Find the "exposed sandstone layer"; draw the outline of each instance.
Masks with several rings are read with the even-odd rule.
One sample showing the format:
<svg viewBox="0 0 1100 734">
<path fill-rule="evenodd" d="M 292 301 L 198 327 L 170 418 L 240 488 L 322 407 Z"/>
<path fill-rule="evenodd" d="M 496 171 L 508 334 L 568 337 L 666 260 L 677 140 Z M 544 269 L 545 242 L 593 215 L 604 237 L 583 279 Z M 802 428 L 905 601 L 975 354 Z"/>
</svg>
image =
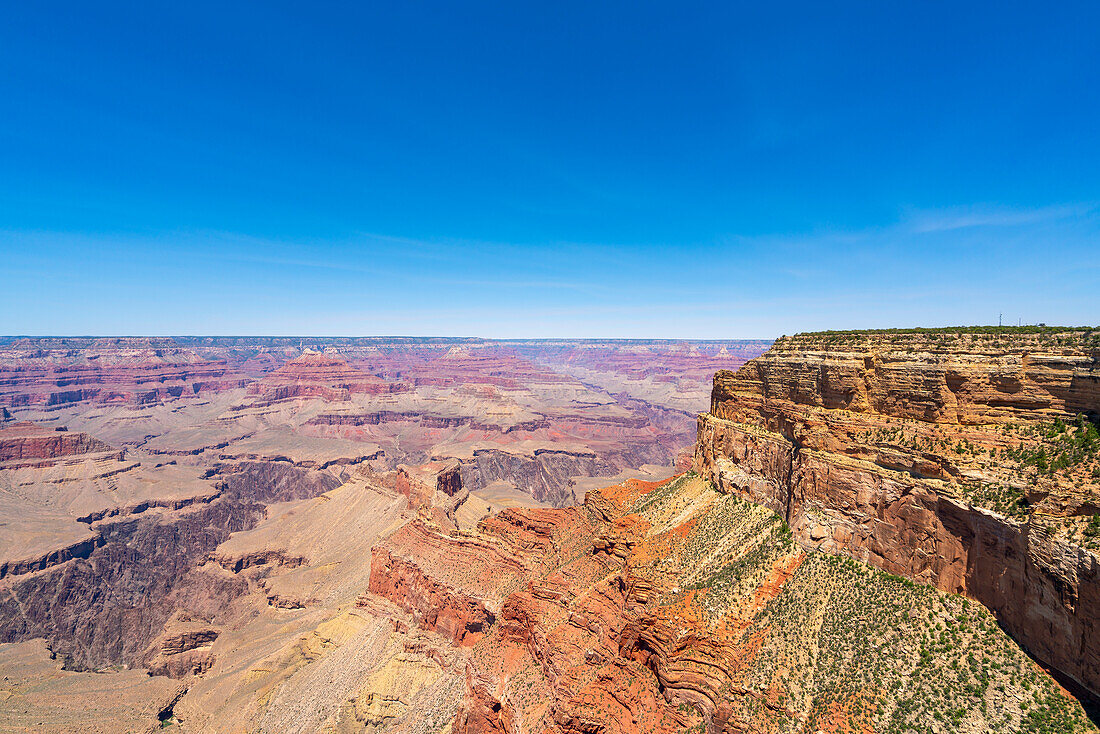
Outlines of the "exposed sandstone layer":
<svg viewBox="0 0 1100 734">
<path fill-rule="evenodd" d="M 1096 694 L 1100 690 L 1100 559 L 1080 545 L 1085 518 L 1100 509 L 1100 488 L 1088 460 L 1061 470 L 1041 471 L 1010 458 L 1046 444 L 1034 426 L 1100 412 L 1100 351 L 1088 332 L 1049 334 L 823 334 L 781 338 L 768 353 L 735 372 L 716 373 L 710 413 L 699 417 L 695 467 L 720 489 L 762 504 L 782 514 L 803 546 L 845 553 L 888 571 L 977 599 L 994 611 L 1005 628 L 1040 660 Z M 1017 499 L 1006 505 L 999 500 L 1005 491 Z"/>
<path fill-rule="evenodd" d="M 734 395 L 807 406 L 900 417 L 945 424 L 999 423 L 1096 412 L 1100 407 L 1100 341 L 1093 332 L 976 334 L 944 332 L 940 333 L 891 333 L 809 334 L 780 338 L 769 351 L 736 373 L 722 373 L 716 378 L 712 409 Z"/>
<path fill-rule="evenodd" d="M 353 394 L 384 395 L 408 390 L 410 386 L 399 382 L 390 382 L 351 367 L 344 359 L 323 353 L 307 352 L 287 362 L 280 367 L 249 387 L 249 392 L 271 402 L 293 398 L 317 397 L 330 401 L 348 400 Z"/>
<path fill-rule="evenodd" d="M 51 430 L 31 422 L 14 422 L 0 428 L 0 468 L 13 469 L 52 463 L 56 460 L 84 454 L 114 452 L 119 460 L 123 459 L 120 453 L 109 445 L 80 432 L 67 432 L 63 427 Z"/>
<path fill-rule="evenodd" d="M 406 527 L 374 548 L 370 589 L 412 616 L 413 624 L 442 635 L 464 653 L 463 693 L 451 730 L 471 734 L 518 732 L 780 732 L 923 730 L 1003 731 L 1027 728 L 1023 711 L 1034 705 L 1066 731 L 1093 731 L 1081 710 L 1000 631 L 981 607 L 824 554 L 808 554 L 791 538 L 777 514 L 710 489 L 701 479 L 682 477 L 665 483 L 630 482 L 588 494 L 583 508 L 508 511 L 482 521 L 476 535 L 448 533 L 419 522 Z M 951 693 L 969 673 L 952 665 L 962 653 L 990 678 L 972 694 Z M 942 626 L 965 631 L 934 655 L 921 641 L 928 630 Z M 421 715 L 408 707 L 391 724 L 419 731 Z M 949 707 L 954 720 L 940 728 L 937 717 Z M 1025 671 L 1029 693 L 1012 670 Z"/>
</svg>

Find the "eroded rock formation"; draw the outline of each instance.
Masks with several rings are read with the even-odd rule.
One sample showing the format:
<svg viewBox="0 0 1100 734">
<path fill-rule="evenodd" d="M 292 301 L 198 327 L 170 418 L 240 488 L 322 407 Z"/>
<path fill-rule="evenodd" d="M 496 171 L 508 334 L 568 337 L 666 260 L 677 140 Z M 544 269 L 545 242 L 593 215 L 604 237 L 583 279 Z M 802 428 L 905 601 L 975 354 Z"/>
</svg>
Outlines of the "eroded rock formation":
<svg viewBox="0 0 1100 734">
<path fill-rule="evenodd" d="M 11 469 L 51 464 L 63 458 L 98 453 L 102 454 L 113 453 L 121 460 L 121 453 L 109 445 L 80 432 L 69 432 L 62 427 L 51 430 L 31 422 L 13 422 L 0 428 L 0 468 Z"/>
<path fill-rule="evenodd" d="M 694 442 L 694 417 L 709 387 L 710 372 L 719 367 L 735 367 L 764 350 L 765 342 L 682 343 L 663 341 L 490 340 L 468 339 L 330 339 L 234 337 L 0 339 L 0 407 L 3 416 L 71 427 L 119 448 L 193 459 L 205 465 L 224 459 L 286 460 L 305 466 L 369 463 L 381 471 L 438 460 L 461 460 L 466 487 L 475 492 L 500 482 L 551 505 L 577 502 L 576 481 L 595 476 L 611 476 L 649 464 L 668 466 Z M 107 416 L 108 405 L 128 411 Z"/>
<path fill-rule="evenodd" d="M 1100 563 L 1095 553 L 1080 547 L 1085 520 L 1100 507 L 1100 488 L 1089 461 L 1045 472 L 1013 458 L 1044 443 L 1037 427 L 1100 413 L 1100 350 L 1088 332 L 1051 334 L 880 334 L 803 335 L 778 340 L 771 351 L 736 372 L 716 373 L 710 413 L 699 418 L 695 467 L 719 488 L 780 512 L 804 546 L 850 555 L 885 570 L 976 599 L 995 612 L 1005 628 L 1042 661 L 1096 694 L 1100 689 Z"/>
<path fill-rule="evenodd" d="M 215 618 L 249 587 L 238 579 L 202 566 L 207 556 L 232 533 L 253 527 L 264 515 L 265 503 L 315 496 L 341 483 L 333 475 L 275 462 L 248 462 L 219 468 L 208 484 L 217 491 L 197 501 L 126 515 L 106 513 L 99 519 L 88 519 L 91 538 L 38 559 L 0 564 L 0 641 L 10 642 L 40 637 L 47 639 L 53 652 L 71 669 L 84 670 L 123 664 L 142 665 L 150 645 L 172 615 L 184 610 L 208 619 Z M 169 673 L 178 671 L 168 662 L 159 667 Z M 191 671 L 190 663 L 178 670 Z"/>
<path fill-rule="evenodd" d="M 257 352 L 248 341 L 209 340 L 186 347 L 227 361 L 259 387 L 189 395 L 126 410 L 16 409 L 20 417 L 57 418 L 126 451 L 124 457 L 75 454 L 59 464 L 0 471 L 0 489 L 32 530 L 17 538 L 1 523 L 0 633 L 20 651 L 40 635 L 71 669 L 141 666 L 156 677 L 66 672 L 48 685 L 67 686 L 117 675 L 129 702 L 141 691 L 185 731 L 354 732 L 382 730 L 482 733 L 797 732 L 1095 730 L 1078 704 L 1004 633 L 984 603 L 1048 665 L 1092 660 L 1089 519 L 1097 507 L 1089 457 L 1061 460 L 1086 429 L 1096 357 L 1080 335 L 1011 348 L 987 342 L 882 341 L 857 335 L 783 340 L 763 359 L 715 378 L 712 412 L 699 419 L 693 471 L 663 482 L 628 479 L 607 487 L 577 477 L 614 473 L 623 463 L 675 458 L 682 402 L 698 385 L 675 380 L 674 369 L 707 369 L 736 355 L 648 344 L 594 348 L 510 345 L 505 356 L 477 343 L 316 344 L 340 355 L 303 355 L 302 344 L 272 340 Z M 0 696 L 0 724 L 24 721 L 25 683 L 12 683 L 12 697 Z M 411 388 L 369 395 L 352 389 L 363 377 Z M 65 731 L 79 727 L 79 718 L 50 712 L 47 721 Z M 1065 650 L 1040 646 L 1056 634 L 1069 640 Z M 557 509 L 538 506 L 533 496 L 559 504 L 584 503 Z M 1034 448 L 1051 450 L 1040 472 Z M 37 657 L 25 669 L 50 672 Z M 568 376 L 546 366 L 570 364 Z"/>
<path fill-rule="evenodd" d="M 307 352 L 289 361 L 249 387 L 249 392 L 271 402 L 293 398 L 320 398 L 330 401 L 346 401 L 354 394 L 382 395 L 400 392 L 410 389 L 408 385 L 400 382 L 390 382 L 351 367 L 344 359 L 332 355 L 315 352 Z"/>
<path fill-rule="evenodd" d="M 451 730 L 471 733 L 540 732 L 662 732 L 881 731 L 928 727 L 941 709 L 975 696 L 967 709 L 954 712 L 951 726 L 974 731 L 1027 729 L 1027 715 L 1014 695 L 1032 700 L 1039 689 L 1043 720 L 1055 720 L 1068 731 L 1092 729 L 1077 704 L 1065 698 L 1051 679 L 1038 671 L 1024 675 L 1035 691 L 1003 697 L 1002 685 L 1017 690 L 1020 671 L 1036 671 L 1032 663 L 997 627 L 986 609 L 833 556 L 802 549 L 775 512 L 716 491 L 700 478 L 685 476 L 664 483 L 628 482 L 588 494 L 583 508 L 507 511 L 482 521 L 475 536 L 451 533 L 418 522 L 407 526 L 374 548 L 370 589 L 410 615 L 412 623 L 450 640 L 462 653 L 453 675 L 462 681 Z M 953 632 L 949 647 L 921 641 L 942 625 Z M 984 681 L 960 699 L 950 691 L 974 674 Z M 411 710 L 393 723 L 415 728 L 423 720 Z M 959 655 L 972 661 L 973 669 L 957 669 Z"/>
</svg>

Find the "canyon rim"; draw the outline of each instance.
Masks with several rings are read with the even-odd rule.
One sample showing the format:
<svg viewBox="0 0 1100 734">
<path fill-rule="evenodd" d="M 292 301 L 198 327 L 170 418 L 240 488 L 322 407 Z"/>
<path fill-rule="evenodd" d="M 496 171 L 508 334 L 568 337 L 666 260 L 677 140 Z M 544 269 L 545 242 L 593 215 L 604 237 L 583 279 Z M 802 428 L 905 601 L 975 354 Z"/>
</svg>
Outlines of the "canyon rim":
<svg viewBox="0 0 1100 734">
<path fill-rule="evenodd" d="M 1090 716 L 1100 684 L 1096 609 L 1100 609 L 1100 330 L 1047 327 L 808 333 L 769 342 L 730 342 L 243 338 L 9 339 L 0 347 L 0 479 L 3 489 L 0 574 L 0 728 L 66 731 L 366 731 L 539 732 L 1096 731 Z"/>
</svg>

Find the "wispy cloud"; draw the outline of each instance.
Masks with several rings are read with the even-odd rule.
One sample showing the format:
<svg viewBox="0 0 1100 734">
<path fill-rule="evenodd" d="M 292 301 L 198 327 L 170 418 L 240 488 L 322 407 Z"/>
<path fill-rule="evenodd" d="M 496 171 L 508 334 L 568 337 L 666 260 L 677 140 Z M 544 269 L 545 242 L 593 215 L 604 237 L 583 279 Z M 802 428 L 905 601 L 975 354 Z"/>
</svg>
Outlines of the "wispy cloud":
<svg viewBox="0 0 1100 734">
<path fill-rule="evenodd" d="M 1084 216 L 1097 209 L 1098 203 L 1078 203 L 1023 209 L 976 205 L 929 211 L 918 211 L 910 214 L 904 220 L 910 231 L 917 233 L 929 233 L 981 227 L 1012 227 L 1046 223 Z"/>
<path fill-rule="evenodd" d="M 148 234 L 0 230 L 1 269 L 12 274 L 0 296 L 0 319 L 12 333 L 130 332 L 475 334 L 493 336 L 759 336 L 815 328 L 993 322 L 1002 310 L 1010 320 L 1081 322 L 1095 320 L 1087 308 L 1099 265 L 1100 206 L 1092 203 L 1067 203 L 1026 209 L 987 205 L 909 211 L 877 226 L 766 234 L 735 233 L 692 244 L 528 242 L 406 237 L 362 231 L 336 237 L 289 239 L 222 231 L 167 231 Z M 74 292 L 91 307 L 71 309 Z"/>
</svg>

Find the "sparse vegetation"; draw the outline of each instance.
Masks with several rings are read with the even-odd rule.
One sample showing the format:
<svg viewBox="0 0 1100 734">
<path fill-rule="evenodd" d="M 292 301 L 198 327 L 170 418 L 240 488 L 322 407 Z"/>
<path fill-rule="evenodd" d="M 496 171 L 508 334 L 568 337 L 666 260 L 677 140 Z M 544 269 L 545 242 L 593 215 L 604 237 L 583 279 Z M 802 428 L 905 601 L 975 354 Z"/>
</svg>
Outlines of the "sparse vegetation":
<svg viewBox="0 0 1100 734">
<path fill-rule="evenodd" d="M 767 723 L 768 731 L 874 731 L 888 734 L 947 733 L 958 731 L 1024 731 L 1042 734 L 1096 731 L 1082 709 L 1002 631 L 991 613 L 979 604 L 874 568 L 848 557 L 810 552 L 792 567 L 789 579 L 773 587 L 774 598 L 760 594 L 786 560 L 802 554 L 781 516 L 733 496 L 720 496 L 712 502 L 669 562 L 678 565 L 682 594 L 693 594 L 714 629 L 728 629 L 729 619 L 746 626 L 736 642 L 734 656 L 750 656 L 729 685 L 728 699 L 741 720 Z M 646 497 L 648 512 L 658 512 L 658 498 Z M 767 602 L 752 617 L 754 598 Z M 788 712 L 808 711 L 806 722 Z M 660 604 L 677 603 L 667 595 Z"/>
<path fill-rule="evenodd" d="M 1034 467 L 1038 473 L 1050 475 L 1085 464 L 1092 465 L 1100 454 L 1100 433 L 1095 424 L 1080 413 L 1070 425 L 1057 418 L 1053 423 L 1041 424 L 1024 429 L 1024 434 L 1039 442 L 1039 446 L 1026 446 L 1006 451 L 1007 457 L 1026 467 Z"/>
<path fill-rule="evenodd" d="M 817 332 L 802 332 L 795 336 L 836 336 L 901 335 L 916 334 L 914 335 L 971 334 L 1000 335 L 1005 334 L 1057 334 L 1069 332 L 1080 332 L 1089 333 L 1100 328 L 1093 326 L 1053 326 L 1041 324 L 1041 325 L 1002 326 L 984 325 L 874 329 L 860 330 L 829 330 Z"/>
<path fill-rule="evenodd" d="M 639 498 L 633 508 L 633 512 L 641 514 L 675 496 L 683 484 L 696 478 L 696 474 L 692 472 L 687 472 Z"/>
<path fill-rule="evenodd" d="M 806 730 L 815 732 L 840 713 L 849 731 L 872 730 L 887 733 L 976 731 L 1083 732 L 1095 730 L 1078 703 L 1060 693 L 1055 682 L 1039 669 L 997 625 L 991 614 L 979 604 L 876 570 L 847 557 L 811 555 L 783 592 L 769 606 L 758 624 L 770 628 L 774 644 L 756 660 L 762 680 L 774 680 L 781 670 L 803 670 L 822 683 L 816 692 Z M 835 702 L 850 702 L 845 708 Z"/>
<path fill-rule="evenodd" d="M 1052 326 L 1041 325 L 1003 326 L 981 325 L 960 326 L 901 328 L 870 330 L 838 330 L 801 333 L 778 339 L 775 345 L 807 343 L 823 344 L 828 346 L 847 345 L 870 341 L 893 343 L 903 343 L 917 340 L 924 344 L 945 347 L 956 347 L 964 341 L 984 343 L 995 343 L 1007 338 L 1050 347 L 1075 347 L 1095 348 L 1100 345 L 1100 326 Z"/>
</svg>

